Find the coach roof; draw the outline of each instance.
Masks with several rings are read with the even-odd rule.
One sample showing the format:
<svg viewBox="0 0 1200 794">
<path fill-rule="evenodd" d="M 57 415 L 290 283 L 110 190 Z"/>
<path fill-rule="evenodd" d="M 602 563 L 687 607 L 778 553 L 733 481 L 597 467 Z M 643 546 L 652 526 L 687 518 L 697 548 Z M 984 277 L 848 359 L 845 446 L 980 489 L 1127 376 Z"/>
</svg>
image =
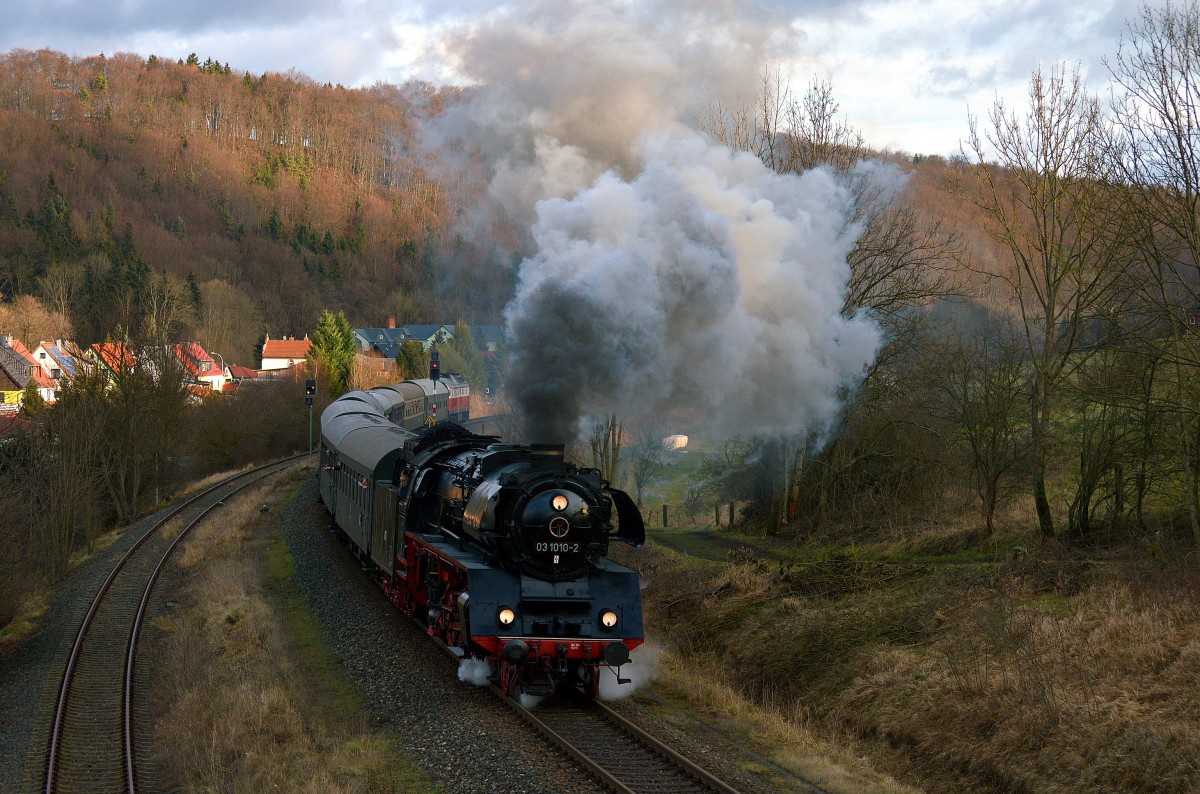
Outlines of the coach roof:
<svg viewBox="0 0 1200 794">
<path fill-rule="evenodd" d="M 361 421 L 357 427 L 349 427 L 337 443 L 340 460 L 353 463 L 358 470 L 370 472 L 374 480 L 390 477 L 396 461 L 406 454 L 404 450 L 404 442 L 412 437 L 408 432 L 387 422 L 378 425 Z"/>
</svg>

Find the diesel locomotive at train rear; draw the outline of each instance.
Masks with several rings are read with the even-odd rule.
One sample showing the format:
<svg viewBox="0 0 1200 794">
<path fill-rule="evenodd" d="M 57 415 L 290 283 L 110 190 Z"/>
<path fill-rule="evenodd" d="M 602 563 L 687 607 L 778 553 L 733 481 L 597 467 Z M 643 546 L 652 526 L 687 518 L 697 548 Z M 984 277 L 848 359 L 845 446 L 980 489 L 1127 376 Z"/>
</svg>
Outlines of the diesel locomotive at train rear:
<svg viewBox="0 0 1200 794">
<path fill-rule="evenodd" d="M 606 558 L 612 540 L 640 546 L 645 538 L 640 514 L 626 493 L 608 487 L 597 471 L 566 463 L 561 447 L 500 444 L 495 437 L 476 435 L 453 423 L 441 423 L 414 434 L 388 420 L 397 414 L 411 416 L 414 408 L 399 385 L 344 395 L 322 413 L 320 495 L 356 555 L 370 566 L 394 605 L 425 620 L 429 631 L 468 658 L 486 659 L 494 677 L 510 693 L 546 694 L 559 686 L 577 686 L 595 695 L 602 667 L 620 668 L 643 639 L 639 583 L 636 573 Z"/>
</svg>

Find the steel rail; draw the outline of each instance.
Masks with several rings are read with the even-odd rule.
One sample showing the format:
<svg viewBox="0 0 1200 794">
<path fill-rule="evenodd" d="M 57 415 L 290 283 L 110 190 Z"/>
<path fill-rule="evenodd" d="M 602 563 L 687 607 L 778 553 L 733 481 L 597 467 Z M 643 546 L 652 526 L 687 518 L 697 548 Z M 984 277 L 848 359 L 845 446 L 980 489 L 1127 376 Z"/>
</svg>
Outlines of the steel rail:
<svg viewBox="0 0 1200 794">
<path fill-rule="evenodd" d="M 685 757 L 660 740 L 622 716 L 599 700 L 593 700 L 592 705 L 604 716 L 622 730 L 629 734 L 693 778 L 719 794 L 737 794 L 736 790 L 709 772 Z"/>
<path fill-rule="evenodd" d="M 58 763 L 61 751 L 63 730 L 65 724 L 73 679 L 79 658 L 93 620 L 117 576 L 147 541 L 159 531 L 173 518 L 202 499 L 238 480 L 266 469 L 273 470 L 232 491 L 230 495 L 268 475 L 312 454 L 306 452 L 235 474 L 211 486 L 180 503 L 139 537 L 116 564 L 99 589 L 83 619 L 70 651 L 57 698 L 48 749 L 44 790 L 46 794 L 53 794 L 57 784 Z M 133 776 L 130 732 L 128 727 L 121 738 L 125 745 L 126 783 L 128 792 L 136 791 Z M 127 691 L 123 696 L 123 720 L 128 726 L 130 698 Z M 171 544 L 172 549 L 197 521 L 193 521 Z M 157 570 L 143 597 L 143 603 L 148 601 L 149 591 L 157 577 Z M 126 688 L 131 690 L 132 680 L 127 663 Z M 204 511 L 205 515 L 222 502 L 218 501 Z M 134 643 L 138 632 L 134 629 Z M 138 619 L 143 615 L 139 608 Z"/>
<path fill-rule="evenodd" d="M 720 794 L 739 794 L 734 788 L 699 766 L 597 700 L 587 701 L 587 706 L 626 734 L 633 740 L 694 781 L 702 789 Z M 535 729 L 577 762 L 609 789 L 620 794 L 638 794 L 641 789 L 632 787 L 581 748 L 562 735 L 517 700 L 505 694 L 501 688 L 493 683 L 491 691 Z"/>
<path fill-rule="evenodd" d="M 181 541 L 208 515 L 225 504 L 224 500 L 287 468 L 292 464 L 290 460 L 266 465 L 269 469 L 258 476 L 240 485 L 220 500 L 207 507 L 180 532 L 165 551 L 150 575 L 133 622 L 130 640 L 127 648 L 123 696 L 124 734 L 127 788 L 131 793 L 136 791 L 132 711 L 133 689 L 137 645 L 143 620 L 155 585 L 171 554 Z"/>
</svg>

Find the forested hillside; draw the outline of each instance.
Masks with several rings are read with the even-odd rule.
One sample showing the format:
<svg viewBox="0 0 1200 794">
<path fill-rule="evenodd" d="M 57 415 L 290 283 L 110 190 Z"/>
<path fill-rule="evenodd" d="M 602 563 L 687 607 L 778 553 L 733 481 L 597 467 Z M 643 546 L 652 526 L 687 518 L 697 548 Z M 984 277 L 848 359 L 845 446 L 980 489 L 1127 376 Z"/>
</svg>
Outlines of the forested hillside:
<svg viewBox="0 0 1200 794">
<path fill-rule="evenodd" d="M 421 84 L 354 89 L 318 84 L 299 73 L 252 75 L 194 56 L 185 63 L 125 54 L 79 58 L 55 52 L 19 50 L 0 56 L 0 271 L 0 296 L 7 301 L 32 293 L 71 319 L 78 342 L 88 342 L 136 324 L 140 292 L 163 276 L 194 303 L 193 334 L 209 346 L 248 363 L 256 337 L 265 330 L 275 335 L 310 331 L 322 307 L 344 308 L 354 324 L 377 324 L 388 313 L 415 322 L 494 317 L 508 296 L 508 272 L 449 231 L 447 220 L 459 208 L 426 168 L 436 155 L 417 150 L 414 136 L 420 120 L 439 113 L 457 92 Z M 454 278 L 442 277 L 452 262 Z"/>
</svg>

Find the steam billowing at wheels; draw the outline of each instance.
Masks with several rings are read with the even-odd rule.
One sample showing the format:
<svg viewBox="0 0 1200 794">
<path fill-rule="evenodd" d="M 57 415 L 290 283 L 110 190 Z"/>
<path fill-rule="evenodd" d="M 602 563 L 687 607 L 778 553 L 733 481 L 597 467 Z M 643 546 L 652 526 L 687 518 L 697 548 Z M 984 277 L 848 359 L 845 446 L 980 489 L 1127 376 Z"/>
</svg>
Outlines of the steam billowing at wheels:
<svg viewBox="0 0 1200 794">
<path fill-rule="evenodd" d="M 645 526 L 629 495 L 610 487 L 594 469 L 577 467 L 565 460 L 562 446 L 503 444 L 494 436 L 478 435 L 453 422 L 434 423 L 432 410 L 449 393 L 438 377 L 343 395 L 322 412 L 319 473 L 319 495 L 351 551 L 372 573 L 395 606 L 425 623 L 427 630 L 510 694 L 546 695 L 565 686 L 595 696 L 605 669 L 619 670 L 644 640 L 638 574 L 606 558 L 612 540 L 642 546 Z"/>
</svg>

